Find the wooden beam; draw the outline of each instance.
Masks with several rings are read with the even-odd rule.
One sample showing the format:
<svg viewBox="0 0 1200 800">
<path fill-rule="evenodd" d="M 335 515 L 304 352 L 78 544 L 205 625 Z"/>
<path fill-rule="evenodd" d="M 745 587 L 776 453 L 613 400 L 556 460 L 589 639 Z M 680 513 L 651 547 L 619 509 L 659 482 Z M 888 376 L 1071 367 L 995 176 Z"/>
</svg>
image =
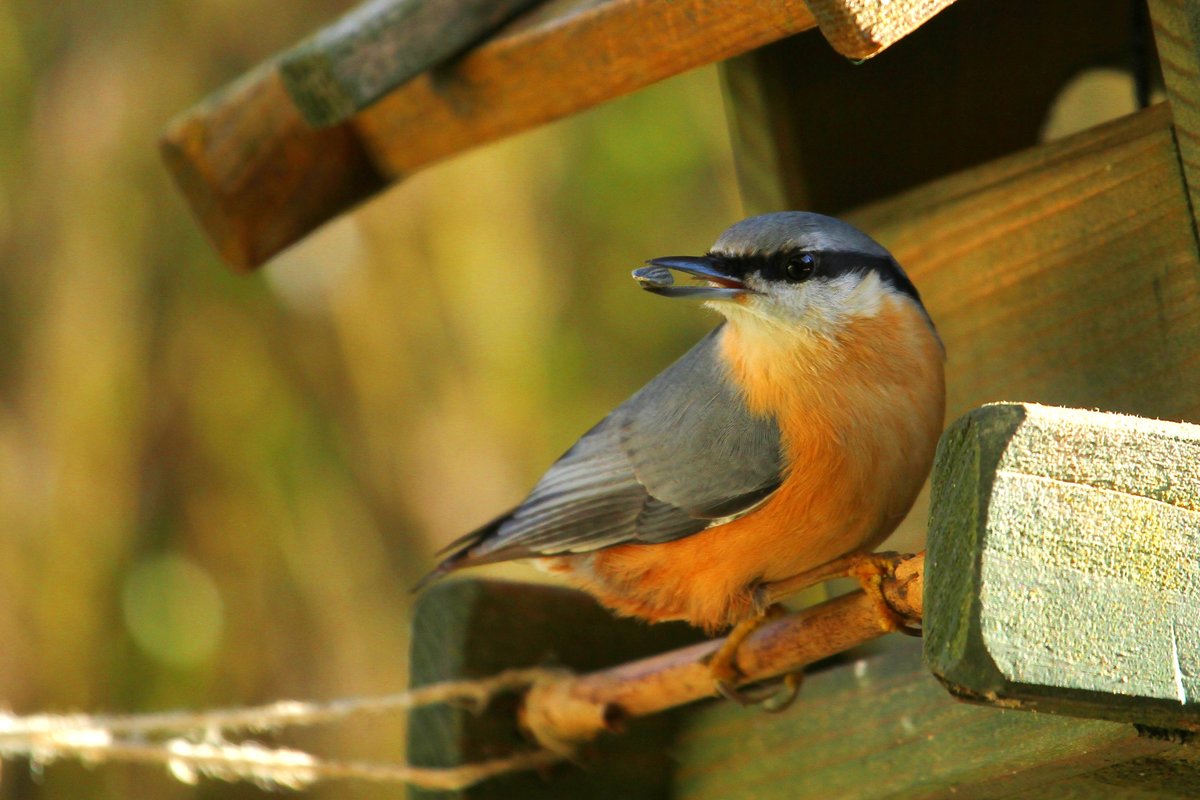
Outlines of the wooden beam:
<svg viewBox="0 0 1200 800">
<path fill-rule="evenodd" d="M 159 145 L 165 162 L 190 207 L 223 259 L 239 271 L 258 266 L 325 222 L 385 187 L 390 179 L 380 172 L 364 149 L 354 129 L 345 124 L 316 130 L 307 124 L 288 96 L 276 67 L 266 64 L 169 123 Z"/>
<path fill-rule="evenodd" d="M 408 82 L 344 123 L 316 130 L 308 124 L 287 93 L 276 61 L 266 64 L 169 123 L 161 143 L 167 165 L 222 257 L 241 270 L 258 266 L 320 225 L 412 171 L 474 146 L 572 114 L 676 74 L 735 55 L 815 26 L 815 21 L 801 0 L 764 3 L 748 0 L 551 0 L 516 20 L 497 35 L 458 60 Z"/>
<path fill-rule="evenodd" d="M 1200 426 L 1025 404 L 994 404 L 975 410 L 957 421 L 943 436 L 934 470 L 926 597 L 926 660 L 955 695 L 978 702 L 1200 731 Z"/>
<path fill-rule="evenodd" d="M 419 74 L 444 61 L 532 4 L 535 0 L 376 0 L 360 5 L 304 43 L 283 54 L 278 65 L 288 92 L 310 126 L 321 127 L 341 122 Z"/>
<path fill-rule="evenodd" d="M 1180 157 L 1187 182 L 1194 220 L 1200 231 L 1200 4 L 1194 0 L 1148 0 L 1149 7 L 1165 85 L 1172 109 L 1174 125 Z"/>
<path fill-rule="evenodd" d="M 539 9 L 506 34 L 479 47 L 450 70 L 425 76 L 387 97 L 357 118 L 357 127 L 372 153 L 388 173 L 398 176 L 479 143 L 560 118 L 695 67 L 722 60 L 816 26 L 808 7 L 798 0 L 762 4 L 753 0 L 679 0 L 665 3 L 660 0 L 589 0 Z"/>
<path fill-rule="evenodd" d="M 1135 37 L 1128 0 L 1046 0 L 1034 3 L 1014 3 L 1003 0 L 974 0 L 954 4 L 886 53 L 860 66 L 844 61 L 813 37 L 792 37 L 722 64 L 736 164 L 747 212 L 757 213 L 795 207 L 836 215 L 1036 144 L 1049 109 L 1064 84 L 1082 69 L 1096 65 L 1128 66 Z"/>
<path fill-rule="evenodd" d="M 762 800 L 801 800 L 836 797 L 840 800 L 872 800 L 883 796 L 931 800 L 948 797 L 1045 799 L 1074 798 L 1136 799 L 1194 796 L 1200 786 L 1200 747 L 1140 733 L 1133 725 L 977 707 L 954 701 L 922 665 L 920 641 L 891 636 L 871 652 L 810 673 L 794 708 L 775 716 L 724 702 L 698 707 L 684 717 L 671 750 L 677 760 L 670 791 L 674 800 L 723 800 L 747 796 Z"/>
</svg>

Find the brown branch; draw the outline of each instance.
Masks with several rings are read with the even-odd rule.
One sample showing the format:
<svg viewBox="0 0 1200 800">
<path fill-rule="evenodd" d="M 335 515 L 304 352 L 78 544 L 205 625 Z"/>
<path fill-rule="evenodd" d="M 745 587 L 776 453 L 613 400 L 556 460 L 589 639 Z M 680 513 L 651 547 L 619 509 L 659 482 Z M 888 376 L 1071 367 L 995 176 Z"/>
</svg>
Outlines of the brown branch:
<svg viewBox="0 0 1200 800">
<path fill-rule="evenodd" d="M 563 752 L 576 743 L 590 740 L 604 730 L 617 730 L 623 720 L 654 713 L 715 695 L 715 684 L 706 661 L 721 645 L 723 640 L 713 640 L 582 676 L 562 678 L 536 684 L 526 695 L 521 717 L 522 724 L 543 746 Z M 921 621 L 924 553 L 901 557 L 881 584 L 882 599 L 859 590 L 771 622 L 751 634 L 738 650 L 737 663 L 746 684 L 799 671 L 805 666 L 870 641 L 905 624 L 917 624 Z"/>
</svg>

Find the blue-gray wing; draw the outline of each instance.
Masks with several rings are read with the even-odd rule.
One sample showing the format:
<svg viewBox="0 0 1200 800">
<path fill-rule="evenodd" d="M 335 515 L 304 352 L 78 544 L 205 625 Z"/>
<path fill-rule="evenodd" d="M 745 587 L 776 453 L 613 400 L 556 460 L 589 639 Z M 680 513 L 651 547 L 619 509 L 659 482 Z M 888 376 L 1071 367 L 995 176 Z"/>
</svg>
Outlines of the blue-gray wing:
<svg viewBox="0 0 1200 800">
<path fill-rule="evenodd" d="M 720 326 L 587 433 L 551 467 L 520 506 L 451 546 L 457 550 L 442 565 L 442 570 L 513 558 L 583 552 L 623 543 L 658 543 L 681 538 L 753 509 L 780 485 L 783 467 L 779 430 L 774 419 L 751 415 L 718 355 Z"/>
</svg>

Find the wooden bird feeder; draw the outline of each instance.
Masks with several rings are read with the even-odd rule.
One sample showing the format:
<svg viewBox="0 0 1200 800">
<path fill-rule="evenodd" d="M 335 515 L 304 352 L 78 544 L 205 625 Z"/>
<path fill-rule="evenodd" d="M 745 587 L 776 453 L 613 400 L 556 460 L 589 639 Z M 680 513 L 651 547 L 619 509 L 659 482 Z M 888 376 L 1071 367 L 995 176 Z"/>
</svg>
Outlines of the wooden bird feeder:
<svg viewBox="0 0 1200 800">
<path fill-rule="evenodd" d="M 446 3 L 375 0 L 174 120 L 162 140 L 167 164 L 220 253 L 235 268 L 252 269 L 346 210 L 426 164 L 500 137 L 566 116 L 702 64 L 719 62 L 747 212 L 800 208 L 845 216 L 886 243 L 919 285 L 947 347 L 949 427 L 935 466 L 925 574 L 924 642 L 900 637 L 811 674 L 796 708 L 778 716 L 715 701 L 631 722 L 625 735 L 600 737 L 581 754 L 586 767 L 508 776 L 453 794 L 473 798 L 560 798 L 1185 797 L 1200 791 L 1200 428 L 1156 419 L 1200 421 L 1200 24 L 1200 0 L 1047 0 L 1033 4 L 986 0 L 571 0 Z M 462 580 L 424 595 L 415 619 L 411 677 L 415 685 L 555 660 L 582 673 L 693 642 L 689 630 L 618 621 L 575 592 Z M 1145 95 L 1161 76 L 1167 101 L 1052 142 L 1039 141 L 1048 109 L 1068 79 L 1092 65 L 1127 67 Z M 411 761 L 436 767 L 501 755 L 521 745 L 510 707 L 479 715 L 443 707 L 414 713 Z M 1009 398 L 1127 415 L 989 402 Z"/>
</svg>

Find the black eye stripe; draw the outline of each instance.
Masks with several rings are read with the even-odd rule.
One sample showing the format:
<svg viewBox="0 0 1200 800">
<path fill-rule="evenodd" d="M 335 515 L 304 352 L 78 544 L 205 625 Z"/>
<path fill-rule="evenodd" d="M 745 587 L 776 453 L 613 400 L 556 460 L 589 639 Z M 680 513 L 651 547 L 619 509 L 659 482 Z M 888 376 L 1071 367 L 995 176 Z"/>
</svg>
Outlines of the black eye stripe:
<svg viewBox="0 0 1200 800">
<path fill-rule="evenodd" d="M 803 255 L 814 255 L 816 263 L 811 276 L 802 279 L 832 279 L 848 274 L 876 273 L 883 283 L 921 303 L 920 297 L 915 287 L 899 265 L 892 257 L 857 251 L 814 251 L 796 250 L 777 254 L 753 253 L 735 256 L 709 253 L 708 257 L 719 263 L 724 271 L 738 277 L 744 277 L 757 272 L 767 279 L 797 283 L 795 279 L 789 280 L 786 270 L 790 261 Z"/>
</svg>

